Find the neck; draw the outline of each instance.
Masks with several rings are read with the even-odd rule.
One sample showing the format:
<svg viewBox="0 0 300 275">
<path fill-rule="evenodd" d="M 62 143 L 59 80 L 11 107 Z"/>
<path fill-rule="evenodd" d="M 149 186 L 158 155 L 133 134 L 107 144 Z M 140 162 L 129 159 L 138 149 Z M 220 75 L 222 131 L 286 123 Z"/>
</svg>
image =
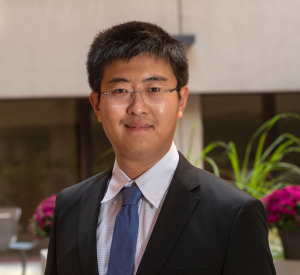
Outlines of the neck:
<svg viewBox="0 0 300 275">
<path fill-rule="evenodd" d="M 153 155 L 151 156 L 148 152 L 144 158 L 140 155 L 133 158 L 131 153 L 129 158 L 127 155 L 117 154 L 116 152 L 116 157 L 118 164 L 121 169 L 130 179 L 134 180 L 144 173 L 157 163 L 160 160 L 165 156 L 170 149 L 171 145 L 167 150 L 162 150 L 161 149 L 162 153 Z"/>
</svg>

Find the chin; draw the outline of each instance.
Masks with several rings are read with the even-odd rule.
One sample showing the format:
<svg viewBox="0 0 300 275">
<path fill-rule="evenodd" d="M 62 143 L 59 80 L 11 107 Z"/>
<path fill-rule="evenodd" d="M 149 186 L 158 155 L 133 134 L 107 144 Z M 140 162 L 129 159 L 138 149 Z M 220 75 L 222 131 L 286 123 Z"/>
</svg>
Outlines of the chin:
<svg viewBox="0 0 300 275">
<path fill-rule="evenodd" d="M 128 154 L 135 155 L 138 157 L 146 154 L 148 155 L 152 150 L 153 152 L 153 146 L 151 146 L 151 144 L 143 142 L 136 142 L 132 144 L 126 148 L 126 151 Z"/>
</svg>

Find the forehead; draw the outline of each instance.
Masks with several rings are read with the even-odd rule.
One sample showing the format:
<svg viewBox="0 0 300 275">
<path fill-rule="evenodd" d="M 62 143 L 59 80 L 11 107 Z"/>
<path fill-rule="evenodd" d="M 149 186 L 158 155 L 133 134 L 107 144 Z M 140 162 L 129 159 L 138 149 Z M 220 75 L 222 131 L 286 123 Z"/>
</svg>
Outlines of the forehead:
<svg viewBox="0 0 300 275">
<path fill-rule="evenodd" d="M 103 77 L 101 82 L 101 86 L 106 85 L 114 78 L 123 78 L 129 81 L 134 83 L 141 82 L 146 79 L 152 76 L 160 76 L 167 80 L 164 82 L 169 82 L 173 84 L 173 82 L 177 82 L 171 66 L 167 60 L 163 58 L 152 57 L 148 55 L 139 55 L 134 57 L 129 60 L 123 59 L 117 59 L 108 64 L 104 68 Z"/>
</svg>

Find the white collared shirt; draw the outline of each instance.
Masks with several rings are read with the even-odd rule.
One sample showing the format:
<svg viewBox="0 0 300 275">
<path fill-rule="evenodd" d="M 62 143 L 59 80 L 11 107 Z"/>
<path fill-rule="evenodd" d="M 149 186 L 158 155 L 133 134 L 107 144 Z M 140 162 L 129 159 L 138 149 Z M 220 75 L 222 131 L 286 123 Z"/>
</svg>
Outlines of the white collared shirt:
<svg viewBox="0 0 300 275">
<path fill-rule="evenodd" d="M 139 188 L 143 195 L 138 205 L 139 221 L 139 225 L 133 274 L 136 274 L 139 265 L 154 227 L 162 206 L 179 161 L 179 155 L 174 142 L 170 149 L 164 157 L 148 170 L 134 181 Z M 99 275 L 106 275 L 108 264 L 114 226 L 116 216 L 122 205 L 122 193 L 119 191 L 125 186 L 131 186 L 133 182 L 119 167 L 117 161 L 115 161 L 110 182 L 109 182 L 106 193 L 101 203 L 96 235 L 97 239 L 97 254 Z"/>
</svg>

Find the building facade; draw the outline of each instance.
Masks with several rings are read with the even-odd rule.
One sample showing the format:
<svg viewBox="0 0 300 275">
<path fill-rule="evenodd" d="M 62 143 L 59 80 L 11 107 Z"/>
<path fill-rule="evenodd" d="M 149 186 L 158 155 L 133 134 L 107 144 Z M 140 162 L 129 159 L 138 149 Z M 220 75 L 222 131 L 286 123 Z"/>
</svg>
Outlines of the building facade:
<svg viewBox="0 0 300 275">
<path fill-rule="evenodd" d="M 296 0 L 285 1 L 281 0 L 226 1 L 216 0 L 154 0 L 150 1 L 94 0 L 72 0 L 56 1 L 18 0 L 12 1 L 0 0 L 0 205 L 20 205 L 23 210 L 22 222 L 25 227 L 36 206 L 43 198 L 108 168 L 115 159 L 109 143 L 88 102 L 89 89 L 85 66 L 87 51 L 92 40 L 96 33 L 115 24 L 133 20 L 155 22 L 176 37 L 193 37 L 192 41 L 185 46 L 190 65 L 189 100 L 183 119 L 179 121 L 175 139 L 178 149 L 186 155 L 192 143 L 191 163 L 197 159 L 203 147 L 213 140 L 235 141 L 239 151 L 243 152 L 250 135 L 267 119 L 280 112 L 300 112 L 300 18 L 298 14 L 300 2 Z M 288 131 L 300 137 L 299 122 L 291 121 L 277 126 L 276 135 Z M 198 121 L 193 139 L 190 143 L 190 130 Z M 219 161 L 227 167 L 221 154 Z M 292 157 L 292 161 L 298 162 L 298 157 Z"/>
</svg>

